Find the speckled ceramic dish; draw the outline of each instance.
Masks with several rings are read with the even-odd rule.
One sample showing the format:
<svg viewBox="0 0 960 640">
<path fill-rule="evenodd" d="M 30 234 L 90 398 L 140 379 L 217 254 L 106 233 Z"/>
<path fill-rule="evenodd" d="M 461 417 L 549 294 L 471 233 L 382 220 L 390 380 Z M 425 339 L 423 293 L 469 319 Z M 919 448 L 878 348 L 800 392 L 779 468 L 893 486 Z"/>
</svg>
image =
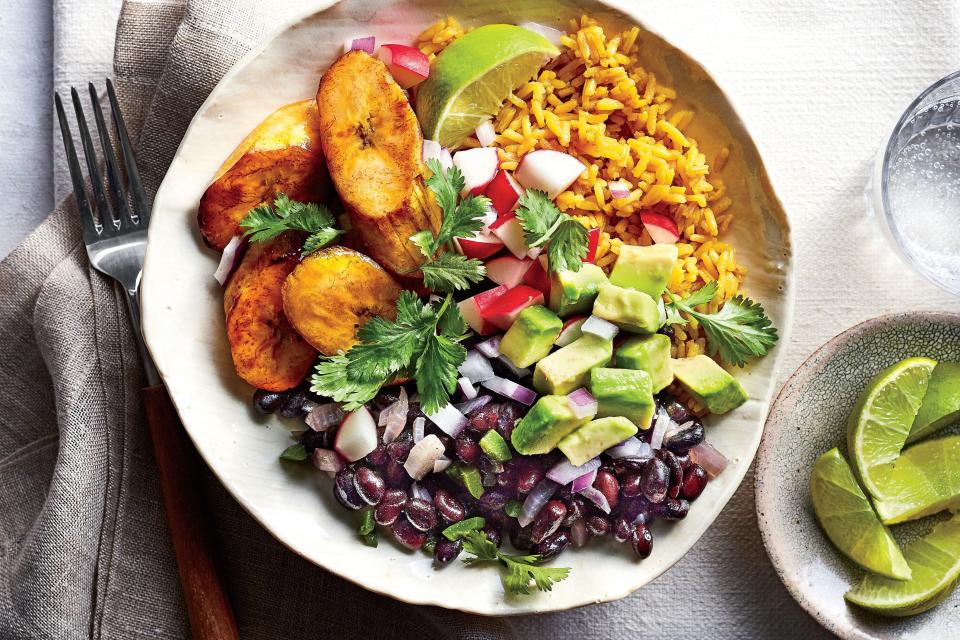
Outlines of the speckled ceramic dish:
<svg viewBox="0 0 960 640">
<path fill-rule="evenodd" d="M 758 456 L 756 476 L 756 497 L 759 523 L 766 548 L 779 575 L 798 602 L 826 628 L 844 638 L 863 640 L 925 639 L 938 640 L 956 636 L 960 593 L 955 593 L 932 611 L 909 618 L 884 618 L 847 605 L 842 597 L 863 573 L 833 547 L 816 522 L 808 490 L 810 470 L 818 455 L 837 445 L 846 454 L 846 420 L 859 394 L 876 372 L 909 356 L 926 356 L 940 360 L 960 360 L 960 315 L 940 313 L 906 313 L 878 317 L 847 330 L 816 351 L 791 377 L 781 391 L 770 412 Z M 946 515 L 941 515 L 893 527 L 893 532 L 901 545 L 926 533 Z M 956 426 L 941 434 L 960 431 Z"/>
</svg>

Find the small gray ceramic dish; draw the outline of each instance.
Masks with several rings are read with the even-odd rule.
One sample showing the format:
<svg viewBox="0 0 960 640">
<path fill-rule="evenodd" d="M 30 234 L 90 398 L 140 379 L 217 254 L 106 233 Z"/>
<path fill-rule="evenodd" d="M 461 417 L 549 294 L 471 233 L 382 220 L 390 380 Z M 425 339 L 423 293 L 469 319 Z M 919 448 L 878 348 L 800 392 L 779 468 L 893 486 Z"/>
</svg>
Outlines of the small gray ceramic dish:
<svg viewBox="0 0 960 640">
<path fill-rule="evenodd" d="M 843 638 L 860 640 L 937 639 L 955 637 L 960 603 L 959 591 L 931 611 L 909 618 L 884 618 L 845 604 L 843 594 L 860 579 L 863 572 L 844 557 L 830 543 L 816 522 L 808 491 L 809 473 L 816 458 L 835 445 L 846 455 L 846 420 L 860 392 L 877 372 L 899 360 L 913 356 L 926 356 L 939 360 L 960 360 L 960 315 L 941 313 L 905 313 L 879 317 L 857 325 L 832 339 L 813 354 L 787 381 L 770 411 L 759 451 L 756 475 L 756 499 L 759 524 L 766 549 L 778 574 L 799 604 L 829 630 Z M 925 533 L 946 514 L 892 528 L 901 545 Z M 956 426 L 938 435 L 958 431 Z"/>
</svg>

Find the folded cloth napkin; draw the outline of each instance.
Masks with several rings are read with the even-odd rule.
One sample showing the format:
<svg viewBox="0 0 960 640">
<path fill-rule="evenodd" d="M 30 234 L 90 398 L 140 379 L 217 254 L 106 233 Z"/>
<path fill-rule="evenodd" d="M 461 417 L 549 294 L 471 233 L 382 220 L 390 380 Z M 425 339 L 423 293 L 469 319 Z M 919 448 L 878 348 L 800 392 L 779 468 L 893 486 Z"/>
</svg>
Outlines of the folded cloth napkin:
<svg viewBox="0 0 960 640">
<path fill-rule="evenodd" d="M 109 280 L 90 270 L 80 238 L 76 207 L 70 198 L 29 239 L 0 264 L 0 335 L 5 336 L 0 346 L 0 638 L 186 638 L 189 634 L 140 402 L 141 370 L 122 298 Z M 302 637 L 373 638 L 508 638 L 514 636 L 507 622 L 429 608 L 408 606 L 370 592 L 319 569 L 281 546 L 256 524 L 205 469 L 202 488 L 225 581 L 243 638 L 284 639 Z M 225 71 L 287 15 L 304 10 L 297 2 L 125 1 L 118 26 L 114 66 L 116 84 L 128 126 L 137 135 L 141 171 L 152 196 L 193 114 Z"/>
</svg>

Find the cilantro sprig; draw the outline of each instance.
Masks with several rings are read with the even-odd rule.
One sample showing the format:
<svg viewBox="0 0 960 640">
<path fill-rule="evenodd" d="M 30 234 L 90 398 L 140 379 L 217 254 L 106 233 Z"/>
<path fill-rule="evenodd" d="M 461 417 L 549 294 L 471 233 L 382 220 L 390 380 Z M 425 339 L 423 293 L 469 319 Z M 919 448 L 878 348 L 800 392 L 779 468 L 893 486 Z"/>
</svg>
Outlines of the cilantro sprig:
<svg viewBox="0 0 960 640">
<path fill-rule="evenodd" d="M 680 314 L 684 313 L 697 320 L 705 332 L 711 355 L 719 354 L 720 358 L 728 364 L 743 367 L 748 358 L 764 356 L 778 341 L 777 330 L 765 313 L 761 305 L 743 296 L 737 296 L 726 302 L 720 310 L 713 314 L 697 311 L 694 307 L 709 303 L 715 296 L 719 285 L 712 281 L 683 300 L 668 292 L 671 301 L 666 307 L 668 324 L 685 325 L 689 321 Z"/>
<path fill-rule="evenodd" d="M 318 363 L 311 381 L 311 390 L 343 404 L 345 410 L 355 410 L 375 397 L 380 388 L 391 379 L 400 376 L 411 376 L 415 378 L 424 413 L 430 415 L 445 406 L 456 387 L 457 370 L 466 358 L 466 349 L 460 344 L 468 335 L 467 326 L 450 294 L 442 301 L 423 303 L 412 291 L 402 291 L 398 300 L 396 321 L 375 317 L 362 326 L 358 333 L 359 343 L 343 354 L 323 359 Z"/>
<path fill-rule="evenodd" d="M 474 530 L 461 536 L 465 551 L 473 556 L 464 558 L 463 562 L 469 565 L 476 565 L 486 563 L 497 563 L 503 570 L 500 575 L 504 589 L 507 593 L 515 595 L 530 595 L 532 586 L 541 591 L 551 591 L 554 584 L 567 578 L 571 572 L 569 567 L 547 567 L 539 565 L 541 557 L 535 554 L 521 555 L 512 555 L 501 553 L 494 543 L 490 541 L 482 531 Z"/>
<path fill-rule="evenodd" d="M 443 212 L 443 220 L 437 234 L 429 230 L 422 230 L 410 238 L 428 260 L 420 267 L 426 287 L 434 291 L 449 293 L 455 290 L 464 290 L 483 279 L 486 273 L 483 263 L 475 258 L 468 258 L 453 251 L 452 241 L 456 238 L 468 238 L 474 236 L 483 226 L 483 218 L 489 206 L 489 201 L 486 197 L 469 194 L 460 199 L 459 195 L 466 183 L 458 167 L 443 168 L 437 160 L 431 159 L 426 162 L 432 174 L 425 182 L 434 194 Z"/>
<path fill-rule="evenodd" d="M 588 233 L 585 227 L 568 215 L 560 212 L 543 190 L 526 189 L 519 199 L 516 211 L 517 218 L 525 232 L 527 243 L 531 248 L 548 245 L 549 270 L 554 273 L 566 270 L 578 272 L 588 251 Z"/>
<path fill-rule="evenodd" d="M 264 203 L 253 209 L 246 215 L 239 225 L 250 242 L 258 243 L 270 240 L 289 230 L 302 231 L 310 234 L 305 241 L 302 252 L 304 256 L 331 243 L 345 231 L 335 228 L 336 219 L 326 206 L 321 204 L 300 202 L 290 199 L 285 193 L 278 193 L 272 204 Z"/>
</svg>

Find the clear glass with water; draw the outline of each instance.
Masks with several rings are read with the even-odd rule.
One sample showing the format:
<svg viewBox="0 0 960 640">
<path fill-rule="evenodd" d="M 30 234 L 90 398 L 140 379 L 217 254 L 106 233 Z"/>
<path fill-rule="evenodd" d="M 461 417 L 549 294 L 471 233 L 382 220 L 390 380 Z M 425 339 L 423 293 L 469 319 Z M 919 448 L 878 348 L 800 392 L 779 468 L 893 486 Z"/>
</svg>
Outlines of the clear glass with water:
<svg viewBox="0 0 960 640">
<path fill-rule="evenodd" d="M 956 295 L 960 295 L 960 70 L 942 79 L 923 92 L 907 109 L 897 124 L 884 152 L 878 157 L 873 183 L 874 208 L 894 246 L 907 261 L 932 282 Z"/>
</svg>

